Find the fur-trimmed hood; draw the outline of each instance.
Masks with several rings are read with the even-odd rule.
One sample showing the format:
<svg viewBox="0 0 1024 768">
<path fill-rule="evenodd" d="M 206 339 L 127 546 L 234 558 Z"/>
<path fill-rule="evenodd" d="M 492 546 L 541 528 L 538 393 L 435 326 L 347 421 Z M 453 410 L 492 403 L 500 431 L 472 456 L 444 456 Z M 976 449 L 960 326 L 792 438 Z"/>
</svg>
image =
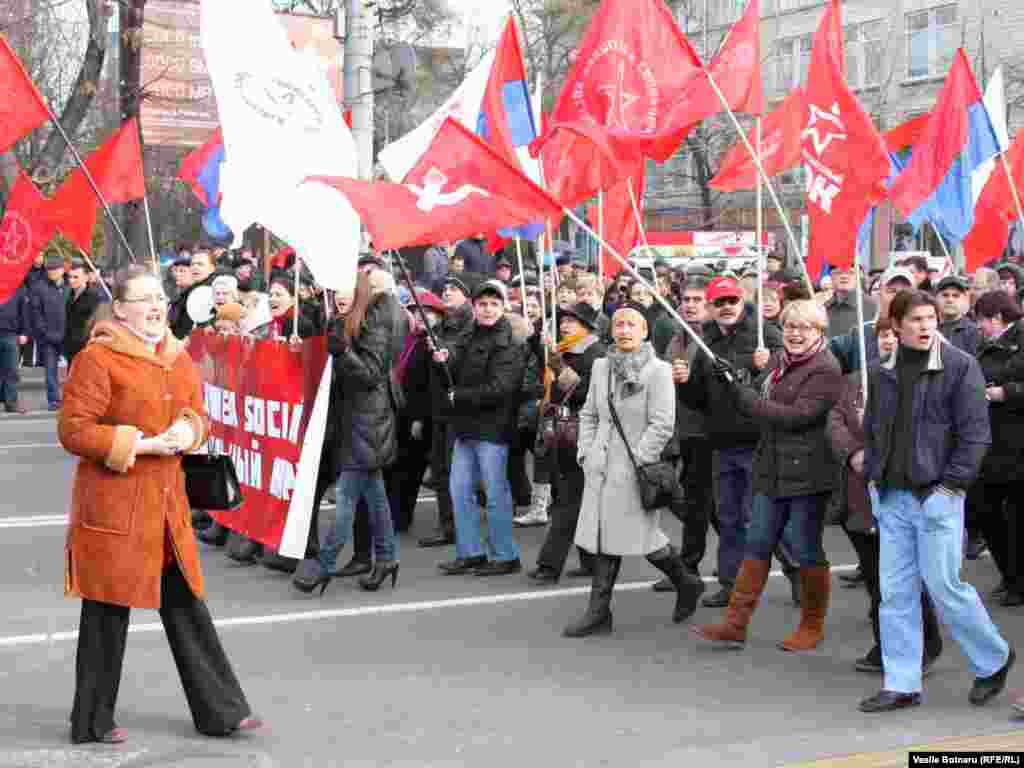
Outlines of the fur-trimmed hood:
<svg viewBox="0 0 1024 768">
<path fill-rule="evenodd" d="M 165 330 L 164 340 L 159 344 L 155 353 L 149 349 L 145 343 L 120 322 L 110 320 L 97 322 L 92 331 L 89 343 L 104 345 L 116 352 L 132 357 L 146 360 L 169 369 L 179 355 L 185 352 L 185 344 L 174 336 L 169 329 Z"/>
</svg>

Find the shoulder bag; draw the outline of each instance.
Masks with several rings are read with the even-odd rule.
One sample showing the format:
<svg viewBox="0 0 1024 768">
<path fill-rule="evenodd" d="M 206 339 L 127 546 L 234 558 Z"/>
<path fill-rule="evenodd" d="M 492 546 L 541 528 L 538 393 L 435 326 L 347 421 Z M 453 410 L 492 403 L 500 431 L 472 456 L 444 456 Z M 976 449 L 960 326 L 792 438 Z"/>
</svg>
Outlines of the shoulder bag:
<svg viewBox="0 0 1024 768">
<path fill-rule="evenodd" d="M 568 403 L 579 384 L 578 379 L 562 398 L 560 403 L 549 403 L 543 406 L 542 416 L 537 434 L 537 446 L 543 456 L 549 455 L 557 448 L 569 451 L 575 451 L 578 443 L 579 427 L 579 415 L 571 410 Z"/>
<path fill-rule="evenodd" d="M 613 384 L 611 367 L 609 364 L 608 375 L 608 404 L 613 422 L 625 446 L 631 462 L 635 470 L 642 507 L 646 512 L 669 507 L 679 492 L 678 472 L 674 462 L 662 460 L 643 465 L 638 463 L 622 427 L 613 400 Z"/>
</svg>

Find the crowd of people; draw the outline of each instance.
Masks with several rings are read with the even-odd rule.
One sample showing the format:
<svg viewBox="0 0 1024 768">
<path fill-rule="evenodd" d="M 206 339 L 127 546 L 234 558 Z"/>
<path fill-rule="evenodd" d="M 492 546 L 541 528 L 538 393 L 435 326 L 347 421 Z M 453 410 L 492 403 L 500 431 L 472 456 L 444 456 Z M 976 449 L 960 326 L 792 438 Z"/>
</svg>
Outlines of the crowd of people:
<svg viewBox="0 0 1024 768">
<path fill-rule="evenodd" d="M 976 559 L 987 550 L 1002 582 L 988 601 L 1009 608 L 1024 604 L 1024 564 L 1016 515 L 1017 466 L 1024 453 L 1018 414 L 1024 412 L 1024 269 L 1009 261 L 967 277 L 930 275 L 928 261 L 916 256 L 870 275 L 838 267 L 808 295 L 804 278 L 770 254 L 767 273 L 656 260 L 649 281 L 628 270 L 604 279 L 573 252 L 560 252 L 540 271 L 530 248 L 525 269 L 475 238 L 452 247 L 431 247 L 410 275 L 397 255 L 364 254 L 353 294 L 324 292 L 287 250 L 276 255 L 268 280 L 251 253 L 182 247 L 152 303 L 166 305 L 165 323 L 182 342 L 196 330 L 300 343 L 302 338 L 326 333 L 333 372 L 328 420 L 305 556 L 292 560 L 224 528 L 202 510 L 191 511 L 197 538 L 236 560 L 290 573 L 296 590 L 323 594 L 333 579 L 355 577 L 366 591 L 398 584 L 400 535 L 411 528 L 421 487 L 436 492 L 435 530 L 416 545 L 455 548 L 437 567 L 448 576 L 503 577 L 523 571 L 516 528 L 546 526 L 543 546 L 524 578 L 538 589 L 570 577 L 591 579 L 587 609 L 563 629 L 568 638 L 612 631 L 611 600 L 623 556 L 643 556 L 664 576 L 653 588 L 676 594 L 671 620 L 685 622 L 702 606 L 723 609 L 722 620 L 690 628 L 700 642 L 742 648 L 775 557 L 801 610 L 800 623 L 778 645 L 790 653 L 815 649 L 824 638 L 833 583 L 823 529 L 839 522 L 858 556 L 858 571 L 839 578 L 868 592 L 874 642 L 855 668 L 884 676 L 882 690 L 860 704 L 862 711 L 886 711 L 919 704 L 921 683 L 943 651 L 939 620 L 949 625 L 977 677 L 969 699 L 982 705 L 1002 690 L 1015 657 L 973 587 L 960 581 L 961 558 Z M 47 369 L 60 353 L 70 362 L 87 342 L 103 294 L 82 264 L 63 265 L 46 261 L 0 312 L 0 328 L 22 345 L 31 339 Z M 653 508 L 644 486 L 666 462 L 672 469 L 667 496 Z M 708 595 L 701 575 L 711 526 L 719 541 L 710 568 L 719 587 Z M 329 487 L 335 488 L 335 516 L 321 542 L 319 510 Z M 660 527 L 662 511 L 682 522 L 682 540 L 674 546 Z M 198 318 L 194 300 L 200 287 L 209 287 L 210 302 Z M 864 325 L 855 302 L 857 280 L 862 288 Z M 17 409 L 5 374 L 5 402 Z M 49 405 L 62 407 L 57 381 Z M 579 563 L 567 569 L 574 546 Z"/>
</svg>

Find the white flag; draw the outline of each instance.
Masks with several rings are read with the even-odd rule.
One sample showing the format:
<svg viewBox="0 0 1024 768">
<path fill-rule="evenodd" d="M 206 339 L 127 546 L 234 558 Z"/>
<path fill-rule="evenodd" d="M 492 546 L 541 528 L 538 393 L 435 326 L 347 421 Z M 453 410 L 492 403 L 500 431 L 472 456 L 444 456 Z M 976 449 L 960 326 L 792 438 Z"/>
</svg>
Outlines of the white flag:
<svg viewBox="0 0 1024 768">
<path fill-rule="evenodd" d="M 321 286 L 347 292 L 354 288 L 360 241 L 359 218 L 342 194 L 323 185 L 301 185 L 302 180 L 311 175 L 358 176 L 357 150 L 328 81 L 324 63 L 313 51 L 295 51 L 268 0 L 201 0 L 201 40 L 220 115 L 226 157 L 221 180 L 223 195 L 221 217 L 237 236 L 256 221 L 293 246 Z"/>
<path fill-rule="evenodd" d="M 421 125 L 380 151 L 378 159 L 393 182 L 400 183 L 412 169 L 427 150 L 441 126 L 448 117 L 452 117 L 472 132 L 476 133 L 484 95 L 496 53 L 492 51 L 485 55 L 480 64 L 469 73 L 463 82 L 447 101 Z"/>
<path fill-rule="evenodd" d="M 1006 152 L 1011 144 L 1007 124 L 1003 74 L 1001 65 L 994 71 L 984 94 L 983 101 L 985 108 L 989 115 L 998 143 L 1000 153 Z M 976 205 L 984 188 L 995 169 L 998 158 L 992 157 L 976 169 L 971 178 L 973 200 Z"/>
</svg>

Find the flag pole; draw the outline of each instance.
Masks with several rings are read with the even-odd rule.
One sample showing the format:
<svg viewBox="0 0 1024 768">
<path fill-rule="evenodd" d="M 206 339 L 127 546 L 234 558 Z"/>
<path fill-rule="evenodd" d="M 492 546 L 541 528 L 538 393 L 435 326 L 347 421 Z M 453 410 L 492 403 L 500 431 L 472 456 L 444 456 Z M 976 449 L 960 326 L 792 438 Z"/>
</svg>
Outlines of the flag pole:
<svg viewBox="0 0 1024 768">
<path fill-rule="evenodd" d="M 548 335 L 548 322 L 546 308 L 546 304 L 544 276 L 544 265 L 545 257 L 543 244 L 544 240 L 544 233 L 538 236 L 536 253 L 538 256 L 537 260 L 539 288 L 541 311 L 541 337 L 544 359 L 544 367 L 547 368 L 548 358 L 548 350 L 547 345 L 544 341 L 544 336 Z"/>
<path fill-rule="evenodd" d="M 641 239 L 649 258 L 652 256 L 652 252 L 641 216 L 633 187 L 631 178 L 627 178 L 627 183 L 631 204 L 636 222 L 640 233 Z"/>
<path fill-rule="evenodd" d="M 148 192 L 143 196 L 143 205 L 147 228 L 149 242 L 153 264 L 154 273 L 159 276 L 160 272 L 158 256 L 156 249 L 148 200 Z"/>
<path fill-rule="evenodd" d="M 671 317 L 676 320 L 699 348 L 713 360 L 717 357 L 703 340 L 693 330 L 671 305 L 660 294 L 632 265 L 572 211 L 568 207 L 563 207 L 564 213 L 575 223 L 592 237 L 638 281 L 648 289 L 656 301 L 661 304 Z"/>
<path fill-rule="evenodd" d="M 861 384 L 864 401 L 866 404 L 868 388 L 868 372 L 866 352 L 866 344 L 864 328 L 865 324 L 862 281 L 860 259 L 860 248 L 855 253 L 854 263 L 855 299 L 858 331 L 857 335 L 859 352 L 861 362 L 860 369 Z"/>
<path fill-rule="evenodd" d="M 766 260 L 762 244 L 763 234 L 763 185 L 759 175 L 756 191 L 756 215 L 755 244 L 758 261 L 757 274 L 758 278 L 757 291 L 757 316 L 758 350 L 766 350 L 765 337 L 764 298 L 764 289 Z M 762 120 L 759 115 L 756 119 L 756 140 L 759 159 L 762 148 Z"/>
<path fill-rule="evenodd" d="M 950 274 L 956 274 L 956 266 L 953 260 L 947 245 L 944 239 L 935 226 L 930 220 L 929 223 L 940 244 L 950 269 Z"/>
<path fill-rule="evenodd" d="M 91 173 L 54 112 L 48 102 L 43 101 L 52 122 L 65 143 L 92 190 L 101 204 L 107 218 L 116 232 L 132 263 L 136 261 L 134 253 L 122 229 L 114 216 L 109 204 L 104 197 Z"/>
<path fill-rule="evenodd" d="M 527 319 L 526 301 L 527 297 L 526 292 L 526 285 L 521 245 L 521 237 L 517 233 L 515 237 L 515 242 L 520 282 L 521 298 L 521 306 L 524 319 Z"/>
<path fill-rule="evenodd" d="M 1024 208 L 1022 205 L 1020 195 L 1013 177 L 1010 165 L 1006 157 L 1006 153 L 1002 153 L 1000 157 L 1007 176 L 1011 192 L 1018 215 L 1018 220 L 1024 230 Z"/>
<path fill-rule="evenodd" d="M 442 348 L 431 327 L 428 321 L 423 307 L 420 301 L 413 282 L 404 261 L 400 257 L 395 260 L 410 291 L 415 306 L 420 316 L 422 324 L 427 335 L 433 350 L 438 350 Z M 440 365 L 444 372 L 448 391 L 451 392 L 454 388 L 454 384 L 450 369 L 449 369 L 447 362 Z M 396 256 L 399 256 L 396 250 L 391 252 Z"/>
<path fill-rule="evenodd" d="M 603 189 L 598 191 L 598 232 L 600 237 L 603 238 L 605 233 L 604 228 L 604 198 Z M 603 267 L 603 255 L 602 250 L 599 246 L 597 263 L 599 282 L 603 285 L 604 270 Z"/>
<path fill-rule="evenodd" d="M 728 114 L 735 129 L 741 140 L 750 154 L 758 170 L 760 177 L 764 181 L 774 205 L 785 228 L 789 240 L 800 261 L 806 286 L 812 299 L 814 295 L 813 283 L 807 271 L 806 264 L 806 253 L 803 253 L 784 209 L 761 161 L 759 154 L 754 149 L 742 128 L 736 116 L 710 71 L 705 67 L 704 72 L 711 86 L 723 107 L 724 111 Z"/>
<path fill-rule="evenodd" d="M 292 342 L 300 339 L 298 332 L 298 322 L 300 314 L 300 297 L 299 293 L 300 283 L 301 259 L 296 251 L 294 266 L 295 273 L 294 282 L 294 312 L 293 327 L 289 342 Z"/>
<path fill-rule="evenodd" d="M 103 279 L 100 272 L 85 251 L 79 248 L 78 251 L 92 271 L 96 274 L 97 279 L 107 295 L 109 299 L 112 303 L 113 299 L 112 294 L 109 288 Z"/>
</svg>

